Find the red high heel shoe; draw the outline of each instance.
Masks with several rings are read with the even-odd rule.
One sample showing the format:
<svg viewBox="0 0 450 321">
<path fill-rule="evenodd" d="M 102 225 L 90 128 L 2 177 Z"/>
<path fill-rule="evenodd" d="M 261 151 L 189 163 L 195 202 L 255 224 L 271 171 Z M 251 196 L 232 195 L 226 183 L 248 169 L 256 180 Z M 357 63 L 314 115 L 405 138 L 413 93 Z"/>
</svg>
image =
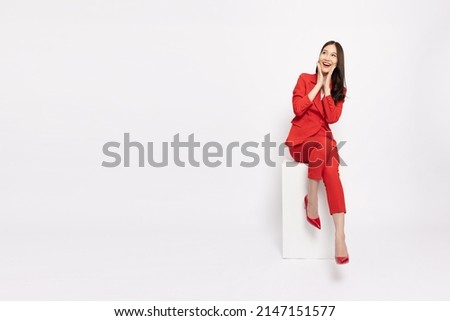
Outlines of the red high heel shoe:
<svg viewBox="0 0 450 321">
<path fill-rule="evenodd" d="M 336 263 L 340 265 L 349 263 L 349 257 L 348 252 L 346 257 L 343 257 L 335 256 L 335 259 Z"/>
<path fill-rule="evenodd" d="M 313 219 L 309 217 L 308 218 L 307 211 L 307 206 L 308 202 L 307 195 L 305 195 L 304 200 L 305 206 L 305 210 L 306 218 L 309 223 L 315 227 L 319 229 L 321 229 L 321 227 L 320 218 L 317 218 Z"/>
<path fill-rule="evenodd" d="M 336 263 L 340 265 L 349 263 L 349 258 L 348 256 L 346 257 L 335 257 L 335 259 Z"/>
</svg>

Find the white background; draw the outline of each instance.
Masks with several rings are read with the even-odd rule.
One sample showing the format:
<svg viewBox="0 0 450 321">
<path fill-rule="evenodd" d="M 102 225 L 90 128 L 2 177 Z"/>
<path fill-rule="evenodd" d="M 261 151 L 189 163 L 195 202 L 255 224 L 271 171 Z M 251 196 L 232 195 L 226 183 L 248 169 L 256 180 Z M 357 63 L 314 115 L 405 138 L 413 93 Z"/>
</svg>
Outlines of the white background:
<svg viewBox="0 0 450 321">
<path fill-rule="evenodd" d="M 449 156 L 448 101 L 450 43 L 447 1 L 247 1 L 2 1 L 0 5 L 0 130 L 1 134 L 0 183 L 0 300 L 448 300 L 450 280 Z M 352 263 L 338 268 L 332 261 L 283 260 L 281 256 L 281 155 L 271 154 L 278 167 L 269 167 L 262 162 L 255 168 L 240 168 L 238 152 L 232 167 L 176 167 L 171 159 L 167 168 L 138 167 L 136 153 L 131 167 L 103 168 L 102 145 L 109 141 L 123 142 L 123 133 L 129 132 L 133 141 L 154 142 L 156 148 L 179 132 L 182 139 L 193 133 L 198 142 L 261 142 L 267 133 L 278 145 L 285 140 L 292 116 L 291 95 L 300 72 L 313 73 L 321 45 L 332 39 L 341 42 L 345 52 L 348 95 L 340 121 L 332 126 L 337 141 L 347 141 L 340 153 L 347 164 L 341 172 L 347 204 L 347 241 Z"/>
</svg>

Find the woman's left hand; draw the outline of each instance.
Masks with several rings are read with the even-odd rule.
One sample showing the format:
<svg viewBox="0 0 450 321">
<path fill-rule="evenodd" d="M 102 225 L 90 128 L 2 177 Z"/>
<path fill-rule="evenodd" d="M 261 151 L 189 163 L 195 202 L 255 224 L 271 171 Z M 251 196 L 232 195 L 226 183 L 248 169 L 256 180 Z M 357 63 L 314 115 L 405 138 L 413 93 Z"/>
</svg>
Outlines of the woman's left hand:
<svg viewBox="0 0 450 321">
<path fill-rule="evenodd" d="M 333 72 L 336 67 L 336 65 L 335 63 L 332 67 L 332 68 L 328 73 L 325 80 L 325 89 L 328 89 L 330 87 L 331 79 Z"/>
<path fill-rule="evenodd" d="M 325 79 L 324 88 L 324 92 L 325 96 L 327 96 L 331 94 L 331 92 L 330 87 L 332 74 L 336 66 L 336 64 L 335 63 L 332 67 L 332 68 L 328 73 Z"/>
</svg>

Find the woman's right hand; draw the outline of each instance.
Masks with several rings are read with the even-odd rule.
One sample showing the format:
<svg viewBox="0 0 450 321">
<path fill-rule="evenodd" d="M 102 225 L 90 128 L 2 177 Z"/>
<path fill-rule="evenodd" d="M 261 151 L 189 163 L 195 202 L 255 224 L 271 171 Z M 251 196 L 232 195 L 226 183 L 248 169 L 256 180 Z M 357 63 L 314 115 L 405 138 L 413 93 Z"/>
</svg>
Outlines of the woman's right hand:
<svg viewBox="0 0 450 321">
<path fill-rule="evenodd" d="M 324 76 L 323 76 L 319 62 L 317 62 L 317 82 L 315 86 L 308 94 L 308 98 L 312 101 L 314 100 L 316 96 L 320 91 L 324 85 Z"/>
<path fill-rule="evenodd" d="M 317 63 L 317 68 L 318 72 L 317 81 L 317 85 L 319 85 L 321 89 L 322 88 L 324 84 L 324 79 L 321 69 L 320 63 L 318 61 Z"/>
</svg>

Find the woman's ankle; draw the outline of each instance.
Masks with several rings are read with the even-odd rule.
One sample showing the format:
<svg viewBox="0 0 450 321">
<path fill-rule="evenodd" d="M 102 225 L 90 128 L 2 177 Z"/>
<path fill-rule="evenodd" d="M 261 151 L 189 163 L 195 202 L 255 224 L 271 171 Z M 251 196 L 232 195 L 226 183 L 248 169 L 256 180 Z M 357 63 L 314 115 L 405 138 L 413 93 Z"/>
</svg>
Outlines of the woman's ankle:
<svg viewBox="0 0 450 321">
<path fill-rule="evenodd" d="M 340 241 L 345 241 L 345 233 L 343 232 L 336 232 L 335 235 L 335 240 Z"/>
</svg>

